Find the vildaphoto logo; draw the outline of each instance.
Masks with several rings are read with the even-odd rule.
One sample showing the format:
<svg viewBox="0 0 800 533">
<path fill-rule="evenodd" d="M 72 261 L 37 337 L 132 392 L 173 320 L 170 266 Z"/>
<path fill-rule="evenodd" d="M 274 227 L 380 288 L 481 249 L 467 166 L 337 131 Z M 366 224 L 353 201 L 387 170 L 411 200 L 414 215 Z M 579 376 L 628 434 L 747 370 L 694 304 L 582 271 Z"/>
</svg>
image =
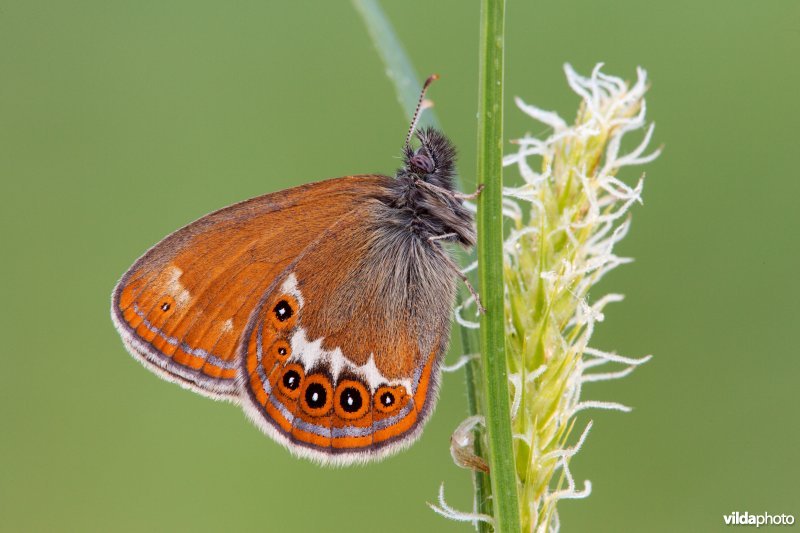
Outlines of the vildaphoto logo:
<svg viewBox="0 0 800 533">
<path fill-rule="evenodd" d="M 757 527 L 768 525 L 793 525 L 795 521 L 795 516 L 788 514 L 782 514 L 770 515 L 769 513 L 753 514 L 746 512 L 742 513 L 735 511 L 727 515 L 723 515 L 725 525 L 753 525 Z"/>
</svg>

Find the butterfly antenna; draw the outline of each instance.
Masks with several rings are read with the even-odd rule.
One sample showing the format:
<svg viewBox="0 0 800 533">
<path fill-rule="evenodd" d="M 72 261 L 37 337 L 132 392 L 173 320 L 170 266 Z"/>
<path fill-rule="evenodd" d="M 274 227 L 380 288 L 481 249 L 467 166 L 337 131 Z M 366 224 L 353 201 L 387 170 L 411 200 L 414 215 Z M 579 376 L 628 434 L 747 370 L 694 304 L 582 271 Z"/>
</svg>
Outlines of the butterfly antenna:
<svg viewBox="0 0 800 533">
<path fill-rule="evenodd" d="M 439 79 L 438 74 L 433 74 L 427 78 L 422 88 L 418 103 L 413 116 L 405 142 L 405 147 L 408 148 L 413 134 L 420 118 L 420 114 L 423 104 L 425 95 L 428 88 L 433 82 Z"/>
</svg>

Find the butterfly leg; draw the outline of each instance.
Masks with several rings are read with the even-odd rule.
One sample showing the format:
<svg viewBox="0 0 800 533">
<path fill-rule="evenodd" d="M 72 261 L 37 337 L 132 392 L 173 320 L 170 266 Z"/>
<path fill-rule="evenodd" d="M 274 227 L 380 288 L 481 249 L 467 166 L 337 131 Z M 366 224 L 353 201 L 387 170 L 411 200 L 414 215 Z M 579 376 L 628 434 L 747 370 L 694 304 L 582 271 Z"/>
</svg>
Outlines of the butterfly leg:
<svg viewBox="0 0 800 533">
<path fill-rule="evenodd" d="M 471 284 L 469 280 L 466 275 L 461 272 L 457 265 L 453 264 L 453 269 L 461 279 L 464 283 L 472 296 L 475 300 L 478 311 L 481 314 L 486 314 L 486 309 L 482 305 L 479 295 Z"/>
<path fill-rule="evenodd" d="M 480 184 L 476 190 L 472 193 L 468 194 L 457 192 L 452 193 L 455 198 L 461 200 L 474 200 L 478 198 L 485 187 L 485 184 Z"/>
<path fill-rule="evenodd" d="M 480 298 L 477 292 L 471 284 L 467 276 L 463 273 L 459 267 L 448 254 L 442 251 L 441 253 L 448 266 L 464 283 L 475 301 L 479 314 L 485 314 L 486 310 L 482 305 Z"/>
<path fill-rule="evenodd" d="M 485 187 L 484 183 L 479 185 L 475 192 L 467 194 L 456 191 L 451 191 L 442 187 L 432 184 L 420 179 L 416 182 L 422 186 L 431 190 L 451 197 L 457 200 L 473 200 L 479 197 L 480 194 Z"/>
<path fill-rule="evenodd" d="M 456 233 L 447 233 L 445 234 L 436 236 L 432 236 L 428 238 L 428 242 L 432 242 L 440 240 L 455 240 L 459 235 Z"/>
</svg>

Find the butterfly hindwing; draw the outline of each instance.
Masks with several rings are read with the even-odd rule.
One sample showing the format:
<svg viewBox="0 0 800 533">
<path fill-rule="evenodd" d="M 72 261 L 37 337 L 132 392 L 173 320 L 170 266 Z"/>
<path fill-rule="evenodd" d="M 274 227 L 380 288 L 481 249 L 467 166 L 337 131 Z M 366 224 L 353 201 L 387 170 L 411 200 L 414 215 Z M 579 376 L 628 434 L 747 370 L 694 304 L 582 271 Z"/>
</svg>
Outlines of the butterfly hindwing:
<svg viewBox="0 0 800 533">
<path fill-rule="evenodd" d="M 115 288 L 112 299 L 112 317 L 129 351 L 146 366 L 159 375 L 208 396 L 238 400 L 239 393 L 236 383 L 239 365 L 236 360 L 237 348 L 249 318 L 264 292 L 312 241 L 343 216 L 372 195 L 387 178 L 379 176 L 351 176 L 310 184 L 248 200 L 208 215 L 170 235 L 143 255 L 123 276 Z"/>
<path fill-rule="evenodd" d="M 438 386 L 439 364 L 447 346 L 454 282 L 439 252 L 419 240 L 392 219 L 381 201 L 367 200 L 331 226 L 290 264 L 264 293 L 245 330 L 241 350 L 243 405 L 260 428 L 300 455 L 340 464 L 373 459 L 414 441 L 435 402 Z"/>
</svg>

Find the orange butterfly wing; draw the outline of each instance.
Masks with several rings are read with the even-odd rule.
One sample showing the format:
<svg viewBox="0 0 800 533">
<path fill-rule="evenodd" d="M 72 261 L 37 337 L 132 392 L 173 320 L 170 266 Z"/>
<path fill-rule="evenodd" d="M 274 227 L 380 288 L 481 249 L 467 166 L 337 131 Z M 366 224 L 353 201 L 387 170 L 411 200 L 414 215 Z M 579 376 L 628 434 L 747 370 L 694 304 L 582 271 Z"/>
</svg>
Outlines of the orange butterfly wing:
<svg viewBox="0 0 800 533">
<path fill-rule="evenodd" d="M 162 377 L 210 397 L 237 400 L 239 395 L 236 382 L 238 372 L 237 347 L 253 310 L 266 289 L 303 250 L 338 220 L 376 192 L 390 178 L 370 175 L 332 179 L 266 195 L 233 205 L 205 216 L 168 236 L 138 259 L 116 285 L 112 298 L 112 318 L 128 350 L 147 367 Z"/>
<path fill-rule="evenodd" d="M 439 365 L 447 347 L 454 286 L 451 277 L 438 277 L 419 272 L 409 278 L 408 269 L 432 267 L 449 272 L 436 253 L 404 262 L 393 255 L 395 240 L 409 233 L 406 229 L 390 235 L 383 233 L 381 225 L 391 213 L 381 213 L 381 203 L 368 200 L 336 222 L 276 278 L 258 303 L 240 343 L 242 371 L 243 407 L 260 428 L 295 453 L 327 463 L 344 464 L 374 460 L 415 441 L 437 398 Z"/>
</svg>

